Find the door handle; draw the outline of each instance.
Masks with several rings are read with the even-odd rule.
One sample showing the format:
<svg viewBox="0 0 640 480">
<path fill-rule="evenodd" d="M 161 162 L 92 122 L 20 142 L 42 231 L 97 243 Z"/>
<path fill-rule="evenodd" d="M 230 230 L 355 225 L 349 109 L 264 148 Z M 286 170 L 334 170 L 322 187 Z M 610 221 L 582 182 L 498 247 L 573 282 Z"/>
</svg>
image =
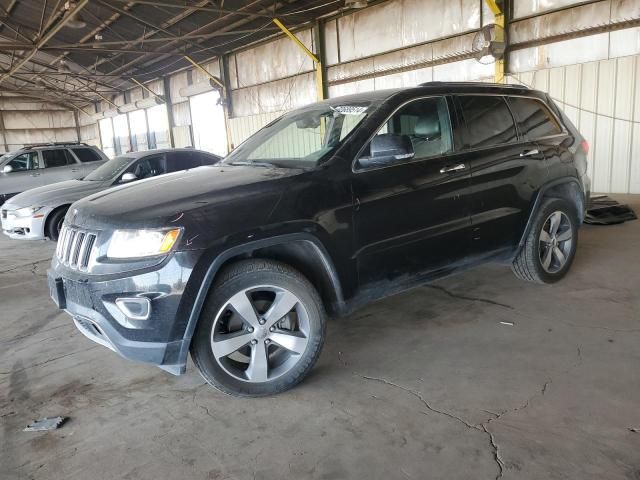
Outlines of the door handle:
<svg viewBox="0 0 640 480">
<path fill-rule="evenodd" d="M 33 173 L 31 174 L 30 175 L 30 176 L 35 177 L 40 176 L 40 174 L 38 173 Z"/>
<path fill-rule="evenodd" d="M 520 157 L 530 156 L 537 155 L 540 153 L 538 149 L 531 149 L 533 150 L 528 150 L 521 153 L 520 152 Z"/>
<path fill-rule="evenodd" d="M 74 172 L 78 172 L 80 170 L 76 168 L 75 168 L 70 171 Z"/>
<path fill-rule="evenodd" d="M 440 170 L 440 173 L 449 173 L 464 170 L 467 168 L 465 164 L 461 163 L 462 164 L 458 164 L 449 166 L 442 167 Z"/>
</svg>

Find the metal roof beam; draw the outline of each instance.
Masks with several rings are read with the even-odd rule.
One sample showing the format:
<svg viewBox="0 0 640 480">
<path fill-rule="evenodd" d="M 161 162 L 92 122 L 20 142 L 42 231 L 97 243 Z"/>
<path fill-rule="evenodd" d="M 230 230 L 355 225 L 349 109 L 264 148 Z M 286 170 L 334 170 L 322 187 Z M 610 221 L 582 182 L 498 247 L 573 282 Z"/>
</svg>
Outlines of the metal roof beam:
<svg viewBox="0 0 640 480">
<path fill-rule="evenodd" d="M 68 21 L 86 6 L 89 0 L 81 0 L 74 9 L 68 12 L 67 15 L 48 31 L 37 43 L 31 52 L 8 71 L 0 76 L 0 84 L 14 73 L 22 68 L 29 60 L 35 56 L 39 49 L 47 43 L 52 38 L 56 35 L 61 28 L 63 28 Z"/>
</svg>

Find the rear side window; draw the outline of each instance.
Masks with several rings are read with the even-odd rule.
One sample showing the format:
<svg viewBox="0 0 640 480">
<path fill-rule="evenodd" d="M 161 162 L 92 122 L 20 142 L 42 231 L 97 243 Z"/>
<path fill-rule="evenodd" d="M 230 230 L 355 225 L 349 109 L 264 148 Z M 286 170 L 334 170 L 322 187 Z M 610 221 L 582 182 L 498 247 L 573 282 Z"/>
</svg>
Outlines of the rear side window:
<svg viewBox="0 0 640 480">
<path fill-rule="evenodd" d="M 76 148 L 72 150 L 77 157 L 78 157 L 81 162 L 85 163 L 102 160 L 99 154 L 92 149 L 88 148 Z"/>
<path fill-rule="evenodd" d="M 511 143 L 517 141 L 517 135 L 514 120 L 503 97 L 487 95 L 483 96 L 466 95 L 458 97 L 466 125 L 465 148 L 479 148 Z"/>
<path fill-rule="evenodd" d="M 518 121 L 521 133 L 532 140 L 547 136 L 554 135 L 562 133 L 562 128 L 546 106 L 540 101 L 534 99 L 519 97 L 509 97 L 508 101 Z"/>
<path fill-rule="evenodd" d="M 194 153 L 196 152 L 174 152 L 167 154 L 167 172 L 174 172 L 198 167 L 202 165 L 202 162 L 199 156 Z"/>
<path fill-rule="evenodd" d="M 59 149 L 55 150 L 45 150 L 41 151 L 44 160 L 45 168 L 59 167 L 68 165 L 76 163 L 69 152 L 65 149 Z"/>
</svg>

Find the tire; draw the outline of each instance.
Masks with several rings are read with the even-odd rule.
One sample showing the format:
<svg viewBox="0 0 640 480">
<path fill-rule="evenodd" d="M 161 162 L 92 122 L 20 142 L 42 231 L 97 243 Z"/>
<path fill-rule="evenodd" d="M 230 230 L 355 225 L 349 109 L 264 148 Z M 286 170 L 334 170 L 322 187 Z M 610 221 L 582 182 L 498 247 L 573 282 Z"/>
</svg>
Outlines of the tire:
<svg viewBox="0 0 640 480">
<path fill-rule="evenodd" d="M 556 282 L 566 275 L 574 259 L 578 241 L 578 229 L 579 223 L 575 205 L 565 199 L 549 198 L 544 200 L 536 215 L 535 219 L 524 244 L 512 264 L 512 270 L 518 278 L 535 283 L 548 284 Z M 558 225 L 555 235 L 552 230 L 557 221 Z"/>
<path fill-rule="evenodd" d="M 318 358 L 325 338 L 326 317 L 322 302 L 315 288 L 302 274 L 285 264 L 270 260 L 251 259 L 238 262 L 225 269 L 214 284 L 208 295 L 191 343 L 190 350 L 192 359 L 203 378 L 215 388 L 229 395 L 245 397 L 257 397 L 277 394 L 290 389 L 300 382 L 311 370 Z"/>
<path fill-rule="evenodd" d="M 54 212 L 47 220 L 45 231 L 45 235 L 52 241 L 57 241 L 58 239 L 61 227 L 68 209 L 68 208 L 62 208 Z"/>
</svg>

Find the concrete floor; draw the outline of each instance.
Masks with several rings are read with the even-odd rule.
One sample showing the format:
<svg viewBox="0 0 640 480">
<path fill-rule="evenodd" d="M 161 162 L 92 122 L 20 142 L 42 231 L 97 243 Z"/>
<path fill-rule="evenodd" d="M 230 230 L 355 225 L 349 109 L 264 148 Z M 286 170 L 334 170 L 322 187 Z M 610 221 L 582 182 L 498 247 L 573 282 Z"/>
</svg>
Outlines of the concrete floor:
<svg viewBox="0 0 640 480">
<path fill-rule="evenodd" d="M 557 286 L 538 286 L 517 281 L 508 268 L 489 265 L 377 303 L 329 325 L 329 337 L 319 363 L 306 381 L 288 394 L 266 399 L 233 399 L 208 388 L 191 365 L 186 376 L 174 377 L 152 367 L 130 363 L 81 336 L 66 315 L 57 311 L 48 298 L 45 273 L 54 244 L 0 241 L 0 479 L 286 479 L 495 479 L 640 479 L 640 434 L 632 431 L 640 425 L 640 220 L 617 226 L 582 228 L 577 257 L 570 275 Z M 32 418 L 67 415 L 72 419 L 59 430 L 44 434 L 21 431 Z M 640 196 L 627 198 L 640 213 Z"/>
</svg>

